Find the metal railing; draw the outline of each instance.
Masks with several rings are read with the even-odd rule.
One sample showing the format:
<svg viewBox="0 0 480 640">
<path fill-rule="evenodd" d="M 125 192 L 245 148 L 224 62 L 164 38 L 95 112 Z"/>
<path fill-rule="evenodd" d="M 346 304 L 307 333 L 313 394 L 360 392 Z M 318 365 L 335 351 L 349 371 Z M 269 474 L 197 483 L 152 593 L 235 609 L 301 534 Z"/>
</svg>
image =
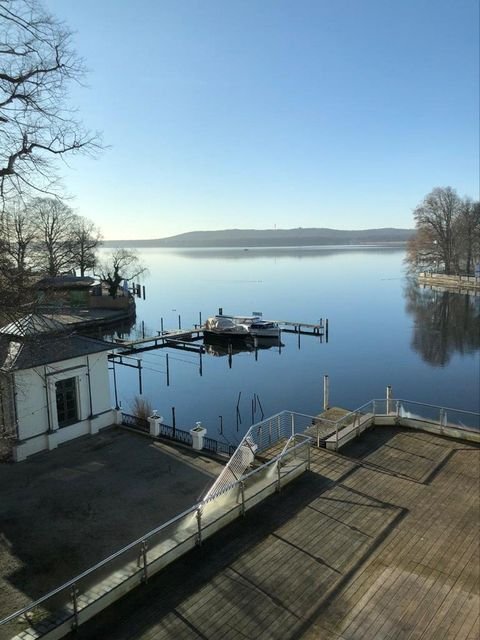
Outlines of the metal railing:
<svg viewBox="0 0 480 640">
<path fill-rule="evenodd" d="M 163 438 L 183 444 L 188 446 L 192 446 L 192 437 L 190 432 L 185 430 L 179 429 L 161 422 L 160 427 L 159 436 Z M 203 442 L 203 449 L 206 451 L 227 456 L 231 456 L 236 451 L 236 446 L 226 442 L 222 442 L 208 437 L 204 437 Z M 141 418 L 128 414 L 122 412 L 122 424 L 129 427 L 140 431 L 149 433 L 150 427 L 147 419 Z"/>
<path fill-rule="evenodd" d="M 149 424 L 147 419 L 132 415 L 128 414 L 122 412 L 122 424 L 131 428 L 137 429 L 143 432 L 149 432 Z"/>
<path fill-rule="evenodd" d="M 214 494 L 210 493 L 200 502 L 126 546 L 99 563 L 25 607 L 0 620 L 0 625 L 17 622 L 24 617 L 26 623 L 43 633 L 60 625 L 67 625 L 68 629 L 75 628 L 90 617 L 88 613 L 89 606 L 122 584 L 122 593 L 147 580 L 149 576 L 164 567 L 180 555 L 193 548 L 232 519 L 244 514 L 248 508 L 274 491 L 279 490 L 284 483 L 309 467 L 311 439 L 297 434 L 295 443 L 284 452 L 261 466 L 243 473 L 237 479 L 232 475 L 229 483 L 223 486 L 223 490 Z"/>
<path fill-rule="evenodd" d="M 206 495 L 205 500 L 220 495 L 229 489 L 229 487 L 245 474 L 246 470 L 250 468 L 259 454 L 278 443 L 304 433 L 307 427 L 312 425 L 313 417 L 289 411 L 283 411 L 251 426 L 223 470 Z M 297 444 L 296 439 L 293 444 Z"/>
<path fill-rule="evenodd" d="M 383 399 L 372 400 L 374 416 L 396 416 L 400 421 L 403 419 L 415 420 L 427 422 L 444 427 L 448 426 L 462 430 L 476 432 L 480 431 L 480 413 L 414 401 L 403 399 Z"/>
<path fill-rule="evenodd" d="M 358 435 L 374 423 L 376 419 L 383 417 L 394 418 L 396 423 L 401 426 L 403 420 L 415 421 L 419 423 L 426 423 L 440 434 L 444 433 L 446 428 L 457 430 L 457 435 L 466 432 L 478 433 L 480 429 L 480 413 L 468 411 L 402 399 L 383 398 L 372 400 L 344 416 L 335 422 L 332 437 L 334 437 L 335 449 L 339 448 L 342 438 L 345 434 Z"/>
</svg>

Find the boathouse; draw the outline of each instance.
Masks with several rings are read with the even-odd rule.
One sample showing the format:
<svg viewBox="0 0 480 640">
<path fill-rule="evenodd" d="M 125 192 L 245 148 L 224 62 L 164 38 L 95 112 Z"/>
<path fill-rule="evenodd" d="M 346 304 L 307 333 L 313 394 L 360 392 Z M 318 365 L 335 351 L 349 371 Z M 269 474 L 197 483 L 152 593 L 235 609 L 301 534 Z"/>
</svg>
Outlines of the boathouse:
<svg viewBox="0 0 480 640">
<path fill-rule="evenodd" d="M 83 435 L 96 433 L 114 422 L 109 386 L 107 353 L 112 346 L 103 341 L 81 336 L 65 331 L 65 326 L 53 319 L 39 314 L 31 314 L 0 328 L 0 435 L 3 450 L 9 450 L 15 461 L 20 461 L 37 452 L 54 449 L 60 444 Z"/>
</svg>

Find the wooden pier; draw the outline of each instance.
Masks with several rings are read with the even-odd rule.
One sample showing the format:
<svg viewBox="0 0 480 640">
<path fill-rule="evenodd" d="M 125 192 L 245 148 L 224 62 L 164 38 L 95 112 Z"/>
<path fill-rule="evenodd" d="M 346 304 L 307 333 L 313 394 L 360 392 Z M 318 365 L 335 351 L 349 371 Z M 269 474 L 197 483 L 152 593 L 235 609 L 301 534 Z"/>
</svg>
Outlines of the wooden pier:
<svg viewBox="0 0 480 640">
<path fill-rule="evenodd" d="M 203 344 L 195 344 L 198 340 L 203 340 L 203 328 L 199 327 L 183 330 L 158 331 L 156 335 L 130 340 L 117 339 L 113 344 L 116 354 L 125 354 L 139 353 L 145 351 L 169 347 L 199 353 L 206 353 Z"/>
<path fill-rule="evenodd" d="M 142 337 L 130 340 L 118 339 L 113 343 L 112 347 L 117 355 L 125 355 L 168 347 L 198 353 L 206 353 L 204 345 L 196 343 L 204 338 L 204 324 L 187 329 L 167 330 L 157 331 L 156 335 Z M 270 321 L 278 324 L 282 332 L 320 337 L 328 341 L 328 318 L 324 322 L 321 318 L 318 324 L 301 322 L 281 320 L 276 320 Z"/>
<path fill-rule="evenodd" d="M 283 332 L 305 335 L 324 336 L 328 337 L 328 318 L 324 322 L 322 318 L 318 324 L 280 320 L 272 321 L 278 324 Z"/>
</svg>

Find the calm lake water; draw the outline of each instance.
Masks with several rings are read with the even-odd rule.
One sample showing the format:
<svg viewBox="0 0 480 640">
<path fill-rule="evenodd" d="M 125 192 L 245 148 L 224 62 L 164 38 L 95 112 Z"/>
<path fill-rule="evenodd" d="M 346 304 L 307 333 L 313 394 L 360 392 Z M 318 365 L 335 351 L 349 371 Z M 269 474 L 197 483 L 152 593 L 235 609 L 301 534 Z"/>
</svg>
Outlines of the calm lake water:
<svg viewBox="0 0 480 640">
<path fill-rule="evenodd" d="M 178 328 L 178 315 L 184 328 L 190 327 L 218 311 L 221 306 L 225 314 L 245 315 L 261 310 L 265 319 L 317 323 L 321 317 L 330 321 L 328 343 L 316 337 L 282 333 L 282 347 L 234 353 L 230 368 L 227 355 L 203 355 L 201 377 L 198 355 L 173 349 L 161 349 L 140 354 L 143 364 L 143 396 L 171 423 L 171 408 L 175 407 L 177 428 L 189 429 L 200 419 L 211 437 L 219 437 L 220 421 L 228 441 L 237 442 L 253 421 L 285 409 L 316 415 L 323 407 L 323 374 L 330 375 L 330 404 L 353 409 L 371 399 L 384 397 L 386 384 L 392 385 L 394 397 L 476 411 L 480 409 L 480 297 L 437 292 L 412 286 L 404 276 L 404 250 L 339 248 L 313 249 L 240 249 L 184 250 L 146 249 L 139 252 L 150 273 L 144 279 L 148 299 L 137 301 L 137 332 L 144 321 L 146 335 L 153 335 L 160 329 L 162 317 L 165 330 Z M 138 373 L 134 369 L 116 366 L 117 388 L 123 410 L 128 412 L 138 389 Z M 169 352 L 170 387 L 166 379 L 166 356 Z M 241 424 L 237 419 L 237 403 L 240 411 Z M 256 406 L 252 416 L 252 401 L 255 397 Z"/>
</svg>

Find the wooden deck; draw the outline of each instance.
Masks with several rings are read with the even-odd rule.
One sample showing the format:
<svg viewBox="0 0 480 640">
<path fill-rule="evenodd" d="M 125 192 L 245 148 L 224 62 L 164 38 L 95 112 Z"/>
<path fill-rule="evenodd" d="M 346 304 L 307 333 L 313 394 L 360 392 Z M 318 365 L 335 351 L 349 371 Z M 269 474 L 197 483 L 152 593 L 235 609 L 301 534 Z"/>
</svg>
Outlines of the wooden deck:
<svg viewBox="0 0 480 640">
<path fill-rule="evenodd" d="M 473 445 L 405 429 L 383 427 L 370 430 L 338 454 L 321 448 L 312 450 L 311 469 L 282 491 L 248 512 L 245 518 L 234 522 L 129 595 L 80 628 L 75 637 L 80 640 L 93 638 L 157 640 L 241 640 L 247 639 L 284 640 L 378 640 L 479 640 L 479 617 L 479 501 L 480 449 Z"/>
</svg>

